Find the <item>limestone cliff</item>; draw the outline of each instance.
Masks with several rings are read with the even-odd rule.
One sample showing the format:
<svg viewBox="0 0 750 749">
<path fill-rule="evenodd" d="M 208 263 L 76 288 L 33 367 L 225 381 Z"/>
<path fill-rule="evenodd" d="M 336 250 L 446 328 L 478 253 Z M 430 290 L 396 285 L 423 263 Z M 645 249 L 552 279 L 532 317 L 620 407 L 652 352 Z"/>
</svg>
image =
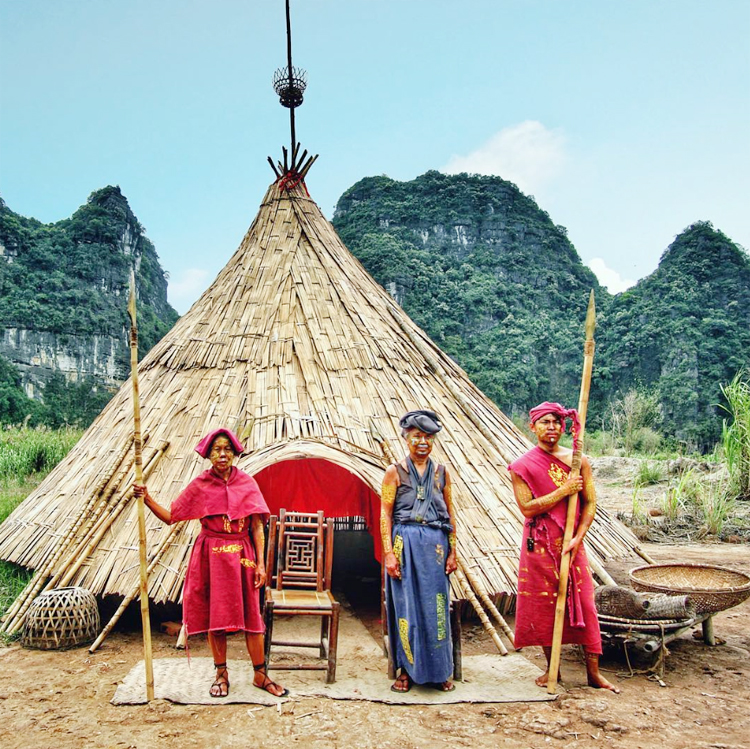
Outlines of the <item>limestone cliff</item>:
<svg viewBox="0 0 750 749">
<path fill-rule="evenodd" d="M 63 375 L 68 383 L 91 381 L 94 386 L 113 389 L 128 376 L 128 320 L 126 310 L 130 267 L 135 268 L 139 314 L 140 350 L 143 355 L 174 323 L 178 317 L 167 301 L 167 280 L 154 249 L 118 187 L 107 187 L 93 193 L 72 217 L 49 225 L 14 213 L 0 199 L 0 354 L 19 370 L 26 394 L 38 399 L 53 375 Z"/>
</svg>

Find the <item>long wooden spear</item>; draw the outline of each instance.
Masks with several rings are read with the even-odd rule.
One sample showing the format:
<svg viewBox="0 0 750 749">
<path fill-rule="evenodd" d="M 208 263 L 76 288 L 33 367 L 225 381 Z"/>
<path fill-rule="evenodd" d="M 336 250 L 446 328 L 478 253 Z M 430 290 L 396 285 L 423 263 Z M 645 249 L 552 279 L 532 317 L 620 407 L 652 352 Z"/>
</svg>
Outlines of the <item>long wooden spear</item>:
<svg viewBox="0 0 750 749">
<path fill-rule="evenodd" d="M 140 595 L 147 701 L 154 700 L 154 684 L 148 590 L 147 553 L 144 497 L 140 496 L 137 501 L 138 513 L 140 572 Z M 131 367 L 131 378 L 133 390 L 134 427 L 135 481 L 139 485 L 143 483 L 141 427 L 140 405 L 138 381 L 138 337 L 136 311 L 135 278 L 133 269 L 131 269 L 128 311 L 131 320 L 130 337 Z"/>
<path fill-rule="evenodd" d="M 577 478 L 580 474 L 584 436 L 595 344 L 594 335 L 596 320 L 594 292 L 592 289 L 586 315 L 585 328 L 584 359 L 578 409 L 580 424 L 580 432 L 577 436 L 577 446 L 573 454 L 570 474 L 570 478 Z M 571 556 L 569 551 L 562 555 L 560 564 L 558 594 L 556 602 L 554 625 L 550 660 L 548 674 L 547 690 L 551 695 L 556 692 L 559 670 L 563 630 L 564 624 Z M 563 543 L 563 550 L 567 547 L 573 535 L 578 505 L 578 494 L 569 496 Z"/>
</svg>

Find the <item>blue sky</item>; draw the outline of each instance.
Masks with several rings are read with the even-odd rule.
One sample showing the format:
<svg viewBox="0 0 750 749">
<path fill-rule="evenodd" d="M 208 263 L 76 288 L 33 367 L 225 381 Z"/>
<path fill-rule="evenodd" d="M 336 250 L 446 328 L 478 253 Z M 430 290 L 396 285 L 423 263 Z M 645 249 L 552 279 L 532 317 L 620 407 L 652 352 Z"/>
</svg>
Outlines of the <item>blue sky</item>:
<svg viewBox="0 0 750 749">
<path fill-rule="evenodd" d="M 566 229 L 580 256 L 614 292 L 652 272 L 671 240 L 694 220 L 707 220 L 747 249 L 750 241 L 750 1 L 737 0 L 292 0 L 294 64 L 307 69 L 309 82 L 303 106 L 297 112 L 297 136 L 304 147 L 321 156 L 306 180 L 312 196 L 329 219 L 339 195 L 363 176 L 384 174 L 405 181 L 432 169 L 496 174 L 515 183 Z M 272 72 L 286 63 L 284 0 L 0 0 L 0 194 L 13 211 L 50 223 L 67 217 L 97 188 L 119 184 L 170 275 L 170 301 L 182 313 L 211 282 L 240 243 L 273 176 L 265 157 L 278 158 L 289 139 L 288 117 L 271 88 Z"/>
</svg>

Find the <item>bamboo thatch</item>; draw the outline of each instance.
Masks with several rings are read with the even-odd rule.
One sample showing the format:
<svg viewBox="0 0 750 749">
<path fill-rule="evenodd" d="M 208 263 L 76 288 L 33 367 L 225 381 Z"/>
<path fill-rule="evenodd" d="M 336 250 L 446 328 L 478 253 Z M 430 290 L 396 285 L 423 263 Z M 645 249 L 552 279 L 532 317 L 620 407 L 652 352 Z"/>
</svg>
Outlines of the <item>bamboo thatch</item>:
<svg viewBox="0 0 750 749">
<path fill-rule="evenodd" d="M 455 484 L 458 548 L 466 578 L 478 597 L 514 595 L 523 519 L 514 501 L 506 464 L 530 447 L 508 418 L 470 382 L 465 373 L 418 328 L 347 250 L 302 185 L 286 191 L 272 185 L 241 245 L 209 289 L 140 364 L 139 377 L 143 430 L 149 436 L 143 452 L 150 492 L 165 505 L 206 466 L 192 448 L 207 431 L 221 425 L 236 429 L 250 451 L 237 465 L 252 475 L 277 462 L 298 458 L 322 458 L 347 469 L 378 494 L 388 456 L 405 452 L 396 423 L 405 410 L 428 407 L 439 412 L 445 427 L 435 448 L 435 457 L 449 466 Z M 136 503 L 132 501 L 133 466 L 123 448 L 132 442 L 131 386 L 127 382 L 61 463 L 0 527 L 0 558 L 38 570 L 37 590 L 51 579 L 85 587 L 97 594 L 133 595 L 139 574 Z M 149 595 L 155 602 L 179 601 L 188 553 L 199 526 L 195 521 L 171 530 L 149 516 L 147 528 L 150 570 Z M 589 534 L 590 552 L 597 562 L 628 553 L 638 542 L 623 526 L 601 511 Z"/>
</svg>

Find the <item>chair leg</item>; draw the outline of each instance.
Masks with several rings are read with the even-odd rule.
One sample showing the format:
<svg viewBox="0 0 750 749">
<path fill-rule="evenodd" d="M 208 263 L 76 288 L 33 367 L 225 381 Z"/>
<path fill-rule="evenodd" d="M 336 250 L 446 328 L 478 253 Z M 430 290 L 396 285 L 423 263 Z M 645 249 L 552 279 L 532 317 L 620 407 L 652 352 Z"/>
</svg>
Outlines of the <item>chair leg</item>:
<svg viewBox="0 0 750 749">
<path fill-rule="evenodd" d="M 461 635 L 462 631 L 461 618 L 461 607 L 456 601 L 452 601 L 450 605 L 451 633 L 452 640 L 454 668 L 453 677 L 455 681 L 462 681 L 462 652 Z"/>
<path fill-rule="evenodd" d="M 266 669 L 266 673 L 269 669 L 270 665 L 270 655 L 273 631 L 273 617 L 274 601 L 266 601 L 264 612 L 265 625 L 264 648 L 264 657 Z"/>
<path fill-rule="evenodd" d="M 330 645 L 330 617 L 326 616 L 321 616 L 320 639 L 319 658 L 326 658 Z"/>
<path fill-rule="evenodd" d="M 339 623 L 340 605 L 339 601 L 332 604 L 332 611 L 330 621 L 328 655 L 328 667 L 326 679 L 326 683 L 334 683 L 335 677 L 337 662 L 337 650 Z"/>
</svg>

